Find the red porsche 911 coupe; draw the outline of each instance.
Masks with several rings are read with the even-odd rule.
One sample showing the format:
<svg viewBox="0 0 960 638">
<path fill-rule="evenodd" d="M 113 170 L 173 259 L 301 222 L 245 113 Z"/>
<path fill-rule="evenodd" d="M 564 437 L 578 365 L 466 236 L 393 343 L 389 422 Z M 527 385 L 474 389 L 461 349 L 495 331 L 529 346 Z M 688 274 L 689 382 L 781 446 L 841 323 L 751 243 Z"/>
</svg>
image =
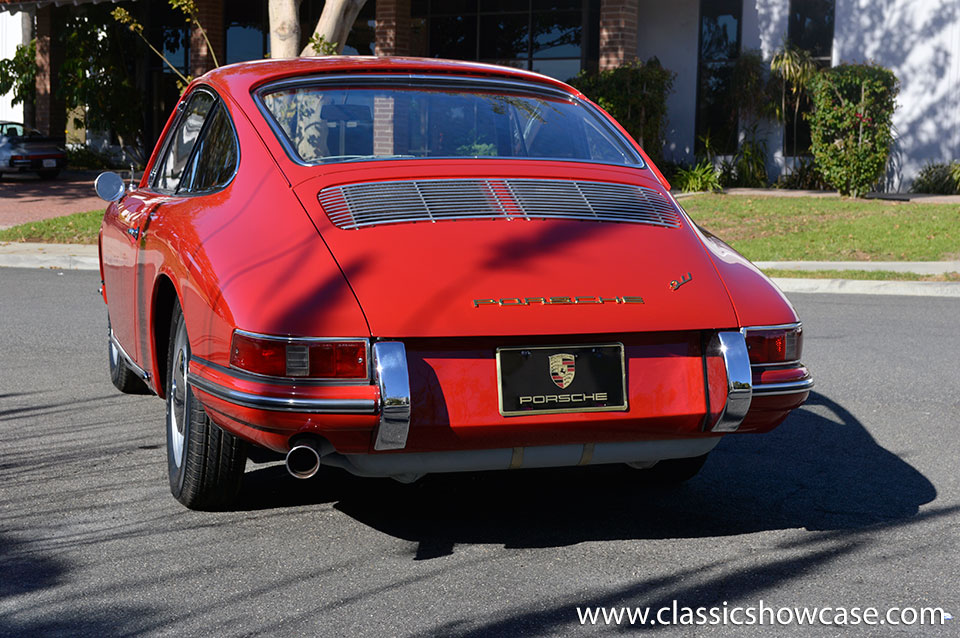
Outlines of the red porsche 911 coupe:
<svg viewBox="0 0 960 638">
<path fill-rule="evenodd" d="M 770 431 L 806 400 L 813 381 L 801 361 L 803 329 L 790 303 L 764 275 L 730 247 L 695 225 L 671 195 L 668 182 L 621 126 L 577 90 L 545 76 L 506 67 L 429 59 L 335 57 L 243 63 L 214 70 L 190 84 L 172 115 L 138 185 L 128 188 L 110 172 L 99 176 L 96 190 L 109 201 L 100 236 L 102 292 L 109 314 L 109 362 L 113 383 L 124 392 L 152 391 L 166 400 L 167 453 L 171 491 L 188 508 L 224 507 L 237 496 L 247 458 L 284 455 L 291 474 L 305 479 L 327 464 L 359 475 L 414 480 L 426 473 L 619 463 L 633 466 L 644 481 L 675 482 L 692 477 L 724 434 Z"/>
</svg>

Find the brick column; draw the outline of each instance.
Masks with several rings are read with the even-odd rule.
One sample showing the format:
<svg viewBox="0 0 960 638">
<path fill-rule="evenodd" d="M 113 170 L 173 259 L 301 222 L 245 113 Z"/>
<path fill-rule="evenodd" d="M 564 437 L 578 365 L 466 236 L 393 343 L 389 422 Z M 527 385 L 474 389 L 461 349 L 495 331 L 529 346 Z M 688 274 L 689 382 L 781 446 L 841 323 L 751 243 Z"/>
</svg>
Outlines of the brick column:
<svg viewBox="0 0 960 638">
<path fill-rule="evenodd" d="M 59 137 L 65 135 L 66 123 L 66 110 L 64 101 L 57 98 L 57 75 L 63 62 L 63 53 L 62 46 L 56 36 L 55 12 L 60 10 L 48 5 L 36 11 L 36 59 L 37 63 L 35 123 L 37 128 L 46 135 Z"/>
<path fill-rule="evenodd" d="M 410 0 L 376 0 L 376 35 L 375 52 L 377 56 L 387 56 L 410 55 L 411 40 L 410 35 Z"/>
<path fill-rule="evenodd" d="M 206 32 L 218 61 L 222 66 L 225 62 L 225 45 L 223 0 L 197 0 L 198 20 Z M 213 57 L 210 52 L 207 43 L 199 29 L 192 27 L 190 35 L 190 74 L 196 77 L 214 68 Z"/>
<path fill-rule="evenodd" d="M 639 0 L 602 0 L 600 15 L 599 56 L 599 70 L 614 68 L 632 59 L 637 57 L 638 41 L 638 10 Z"/>
</svg>

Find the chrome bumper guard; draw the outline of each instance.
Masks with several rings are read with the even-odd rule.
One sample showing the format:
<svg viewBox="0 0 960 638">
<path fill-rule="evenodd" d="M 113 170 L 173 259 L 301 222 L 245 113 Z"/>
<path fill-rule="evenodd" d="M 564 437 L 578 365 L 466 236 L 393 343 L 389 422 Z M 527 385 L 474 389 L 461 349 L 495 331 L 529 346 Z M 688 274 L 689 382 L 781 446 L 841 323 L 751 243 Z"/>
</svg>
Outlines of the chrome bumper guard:
<svg viewBox="0 0 960 638">
<path fill-rule="evenodd" d="M 719 346 L 720 352 L 723 359 L 727 377 L 727 396 L 725 405 L 717 422 L 711 430 L 715 432 L 736 432 L 749 410 L 753 395 L 752 374 L 748 351 L 746 344 L 744 330 L 734 332 L 718 332 Z"/>
<path fill-rule="evenodd" d="M 411 405 L 409 377 L 405 349 L 403 342 L 385 342 L 375 342 L 372 347 L 372 358 L 375 374 L 375 379 L 380 389 L 380 418 L 375 434 L 374 449 L 379 451 L 402 449 L 406 446 L 411 416 Z"/>
</svg>

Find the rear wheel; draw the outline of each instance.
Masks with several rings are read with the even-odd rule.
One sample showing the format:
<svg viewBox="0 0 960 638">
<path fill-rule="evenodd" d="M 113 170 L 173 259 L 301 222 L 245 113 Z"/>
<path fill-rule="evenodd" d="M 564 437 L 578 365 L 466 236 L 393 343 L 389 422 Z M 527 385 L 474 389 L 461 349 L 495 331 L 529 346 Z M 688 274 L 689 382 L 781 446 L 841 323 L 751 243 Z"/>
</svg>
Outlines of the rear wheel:
<svg viewBox="0 0 960 638">
<path fill-rule="evenodd" d="M 246 445 L 241 439 L 225 431 L 211 421 L 195 396 L 189 382 L 190 347 L 183 315 L 177 302 L 173 312 L 167 364 L 166 407 L 167 456 L 171 492 L 178 501 L 192 509 L 218 509 L 230 504 L 239 492 L 246 459 Z"/>
<path fill-rule="evenodd" d="M 701 456 L 688 458 L 662 460 L 652 467 L 644 469 L 637 470 L 640 484 L 651 486 L 666 486 L 680 484 L 694 477 L 700 470 L 709 455 L 705 454 Z"/>
<path fill-rule="evenodd" d="M 111 382 L 121 392 L 129 394 L 146 394 L 150 392 L 143 380 L 130 368 L 113 339 L 108 317 L 108 359 Z"/>
</svg>

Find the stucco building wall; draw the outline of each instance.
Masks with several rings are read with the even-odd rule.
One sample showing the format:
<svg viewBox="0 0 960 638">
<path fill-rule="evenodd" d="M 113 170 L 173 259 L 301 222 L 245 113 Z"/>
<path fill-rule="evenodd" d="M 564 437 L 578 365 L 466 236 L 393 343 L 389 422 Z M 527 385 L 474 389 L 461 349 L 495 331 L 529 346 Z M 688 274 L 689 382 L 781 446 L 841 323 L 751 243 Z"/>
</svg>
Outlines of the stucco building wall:
<svg viewBox="0 0 960 638">
<path fill-rule="evenodd" d="M 892 70 L 900 80 L 901 86 L 894 118 L 897 140 L 894 169 L 889 176 L 888 189 L 906 190 L 918 171 L 926 163 L 960 159 L 960 2 L 953 0 L 837 0 L 833 56 L 833 64 L 848 62 L 875 62 Z"/>
<path fill-rule="evenodd" d="M 8 59 L 13 57 L 17 46 L 22 43 L 22 23 L 20 13 L 14 14 L 7 12 L 0 12 L 0 59 Z M 0 120 L 23 121 L 23 107 L 19 104 L 15 106 L 11 104 L 12 95 L 0 95 Z"/>
</svg>

